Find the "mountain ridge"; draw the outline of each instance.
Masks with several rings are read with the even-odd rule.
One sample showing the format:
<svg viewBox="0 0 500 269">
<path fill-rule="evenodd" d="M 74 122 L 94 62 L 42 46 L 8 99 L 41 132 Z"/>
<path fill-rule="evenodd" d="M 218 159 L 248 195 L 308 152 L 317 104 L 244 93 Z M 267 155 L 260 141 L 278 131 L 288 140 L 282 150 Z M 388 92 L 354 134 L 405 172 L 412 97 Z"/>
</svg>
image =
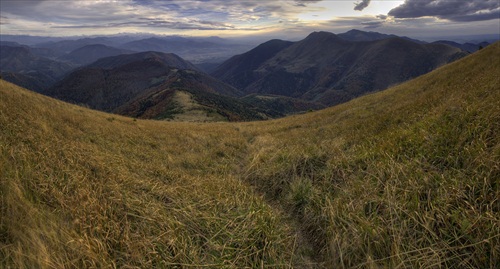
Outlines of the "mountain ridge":
<svg viewBox="0 0 500 269">
<path fill-rule="evenodd" d="M 243 94 L 231 86 L 197 70 L 193 65 L 174 54 L 169 54 L 158 52 L 144 52 L 132 54 L 107 57 L 74 71 L 63 80 L 44 93 L 48 95 L 63 100 L 78 104 L 82 104 L 91 108 L 140 118 L 163 119 L 175 119 L 185 112 L 189 112 L 194 105 L 202 121 L 217 120 L 244 121 L 265 119 L 271 117 L 284 116 L 277 111 L 269 111 L 238 100 Z M 187 98 L 189 109 L 183 109 L 183 104 L 177 104 L 173 98 L 177 96 L 183 100 Z M 205 112 L 211 115 L 208 118 L 202 115 Z"/>
<path fill-rule="evenodd" d="M 42 92 L 52 85 L 73 69 L 76 67 L 73 65 L 56 61 L 43 57 L 35 55 L 30 48 L 22 46 L 6 46 L 4 45 L 0 47 L 0 70 L 5 78 L 9 79 L 12 82 L 30 88 L 30 89 L 38 92 Z"/>
<path fill-rule="evenodd" d="M 338 36 L 346 40 L 351 41 L 372 41 L 390 38 L 399 37 L 416 43 L 423 44 L 428 43 L 423 41 L 415 39 L 405 36 L 399 36 L 392 34 L 384 34 L 370 31 L 368 32 L 355 29 L 354 29 L 347 31 L 348 32 L 338 34 Z"/>
<path fill-rule="evenodd" d="M 277 94 L 321 103 L 328 106 L 335 105 L 366 93 L 384 89 L 391 85 L 397 84 L 428 72 L 442 65 L 467 55 L 458 49 L 446 45 L 426 44 L 420 44 L 397 37 L 392 37 L 378 40 L 362 42 L 354 42 L 346 40 L 332 33 L 324 32 L 314 32 L 304 39 L 294 43 L 279 51 L 256 68 L 242 64 L 232 69 L 223 69 L 224 64 L 211 73 L 215 76 L 247 93 Z M 244 69 L 245 79 L 238 78 L 239 73 L 232 71 Z M 385 66 L 384 72 L 378 66 Z"/>
</svg>

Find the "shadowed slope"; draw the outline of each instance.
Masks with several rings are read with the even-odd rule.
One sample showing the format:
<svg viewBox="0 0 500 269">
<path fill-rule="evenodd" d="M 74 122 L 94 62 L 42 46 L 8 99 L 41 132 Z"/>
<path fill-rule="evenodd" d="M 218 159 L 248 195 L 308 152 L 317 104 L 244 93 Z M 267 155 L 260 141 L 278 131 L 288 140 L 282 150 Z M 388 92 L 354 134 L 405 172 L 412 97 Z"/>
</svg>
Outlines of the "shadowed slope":
<svg viewBox="0 0 500 269">
<path fill-rule="evenodd" d="M 293 42 L 278 40 L 270 40 L 243 54 L 234 56 L 216 68 L 212 75 L 230 84 L 239 89 L 244 89 L 256 79 L 254 71 L 256 69 L 265 62 L 277 54 L 277 53 L 293 44 Z"/>
<path fill-rule="evenodd" d="M 351 42 L 329 32 L 314 32 L 301 41 L 282 47 L 274 46 L 273 54 L 267 54 L 268 58 L 264 58 L 257 66 L 247 56 L 252 55 L 252 51 L 242 55 L 236 56 L 221 65 L 212 75 L 232 85 L 246 93 L 270 94 L 287 96 L 324 104 L 330 106 L 342 103 L 367 93 L 379 91 L 429 72 L 440 66 L 458 59 L 468 54 L 457 48 L 441 44 L 419 44 L 411 41 L 396 37 L 366 42 Z M 256 51 L 263 51 L 271 41 L 256 48 Z"/>
</svg>

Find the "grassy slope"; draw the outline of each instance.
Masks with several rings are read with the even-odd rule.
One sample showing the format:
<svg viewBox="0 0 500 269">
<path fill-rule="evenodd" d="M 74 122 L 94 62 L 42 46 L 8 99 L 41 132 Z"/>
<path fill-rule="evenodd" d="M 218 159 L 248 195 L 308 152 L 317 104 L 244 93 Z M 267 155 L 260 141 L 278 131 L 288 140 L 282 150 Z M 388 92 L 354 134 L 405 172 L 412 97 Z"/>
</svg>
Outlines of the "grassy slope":
<svg viewBox="0 0 500 269">
<path fill-rule="evenodd" d="M 377 94 L 370 95 L 324 111 L 304 116 L 285 118 L 267 129 L 255 127 L 258 140 L 253 146 L 253 151 L 259 153 L 250 161 L 247 179 L 294 212 L 321 255 L 333 268 L 354 267 L 386 267 L 435 268 L 497 268 L 500 264 L 500 93 L 500 44 L 495 44 L 490 49 L 402 85 Z"/>
<path fill-rule="evenodd" d="M 0 242 L 0 267 L 32 268 L 91 267 L 233 267 L 306 267 L 310 264 L 332 268 L 366 267 L 423 268 L 494 268 L 500 266 L 500 82 L 500 44 L 496 43 L 478 53 L 405 84 L 322 111 L 267 122 L 198 124 L 143 121 L 92 111 L 60 102 L 22 89 L 0 80 L 0 193 L 1 197 Z"/>
<path fill-rule="evenodd" d="M 221 124 L 205 125 L 140 121 L 83 109 L 28 92 L 2 81 L 0 96 L 1 195 L 2 203 L 0 268 L 10 265 L 17 268 L 56 267 L 119 267 L 130 266 L 145 267 L 178 264 L 213 264 L 234 267 L 255 267 L 263 260 L 270 264 L 289 264 L 294 249 L 282 252 L 295 242 L 290 228 L 282 225 L 281 217 L 247 186 L 231 174 L 237 159 L 245 149 L 244 139 L 234 126 Z"/>
</svg>

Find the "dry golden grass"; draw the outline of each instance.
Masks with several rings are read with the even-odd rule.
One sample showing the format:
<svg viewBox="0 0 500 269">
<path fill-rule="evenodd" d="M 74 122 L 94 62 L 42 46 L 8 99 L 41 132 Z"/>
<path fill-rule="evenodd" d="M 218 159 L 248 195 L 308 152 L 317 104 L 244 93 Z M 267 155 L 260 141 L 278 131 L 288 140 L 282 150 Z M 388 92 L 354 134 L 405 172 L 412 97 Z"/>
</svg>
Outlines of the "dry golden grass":
<svg viewBox="0 0 500 269">
<path fill-rule="evenodd" d="M 157 268 L 471 268 L 498 268 L 500 264 L 500 69 L 500 44 L 494 44 L 478 53 L 405 84 L 322 111 L 272 121 L 244 123 L 184 123 L 143 121 L 87 110 L 26 91 L 0 80 L 0 193 L 1 197 L 0 242 L 0 267 L 9 268 Z"/>
<path fill-rule="evenodd" d="M 5 267 L 31 268 L 94 267 L 157 267 L 211 265 L 221 267 L 255 267 L 263 261 L 270 266 L 301 263 L 300 258 L 295 258 L 294 249 L 282 252 L 294 244 L 295 237 L 289 226 L 283 225 L 282 216 L 268 205 L 252 189 L 233 174 L 246 148 L 244 139 L 235 127 L 227 124 L 202 125 L 198 124 L 143 121 L 87 110 L 37 95 L 1 81 L 0 105 L 1 139 L 1 192 L 2 196 L 1 245 L 1 263 Z"/>
<path fill-rule="evenodd" d="M 173 102 L 176 103 L 179 108 L 178 109 L 182 110 L 182 113 L 176 114 L 173 119 L 174 121 L 189 122 L 218 122 L 227 121 L 227 119 L 212 109 L 197 103 L 194 99 L 190 93 L 182 91 L 176 91 L 174 95 Z"/>
</svg>

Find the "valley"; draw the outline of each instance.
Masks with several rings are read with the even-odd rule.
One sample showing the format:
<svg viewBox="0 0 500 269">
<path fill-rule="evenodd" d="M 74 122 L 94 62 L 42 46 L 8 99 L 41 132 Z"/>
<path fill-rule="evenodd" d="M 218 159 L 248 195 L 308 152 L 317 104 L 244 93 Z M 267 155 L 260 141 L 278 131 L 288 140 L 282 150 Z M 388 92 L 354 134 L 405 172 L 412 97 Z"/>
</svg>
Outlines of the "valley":
<svg viewBox="0 0 500 269">
<path fill-rule="evenodd" d="M 179 120 L 188 115 L 182 115 L 185 110 L 176 107 L 171 98 L 176 91 L 187 92 L 211 113 L 220 121 L 244 121 L 270 119 L 321 109 L 343 103 L 360 96 L 385 89 L 429 72 L 441 66 L 459 59 L 489 44 L 485 42 L 478 44 L 443 41 L 429 43 L 406 37 L 354 30 L 336 35 L 328 32 L 313 32 L 303 39 L 295 42 L 275 39 L 263 43 L 241 54 L 231 56 L 250 46 L 215 37 L 203 38 L 191 38 L 176 36 L 156 36 L 144 38 L 128 36 L 82 38 L 74 40 L 47 41 L 30 46 L 11 41 L 1 41 L 2 50 L 0 70 L 4 79 L 34 91 L 72 103 L 107 112 L 141 118 L 171 120 Z M 202 58 L 219 54 L 217 62 L 207 59 L 193 63 L 182 58 L 194 54 Z M 209 74 L 199 69 L 209 70 Z"/>
<path fill-rule="evenodd" d="M 500 46 L 498 42 L 479 51 L 386 90 L 368 94 L 329 108 L 265 121 L 203 123 L 158 121 L 111 114 L 60 101 L 0 80 L 0 192 L 1 196 L 0 243 L 0 267 L 7 268 L 277 268 L 497 268 L 500 264 L 500 139 Z M 109 79 L 116 70 L 124 70 L 149 85 L 153 78 L 136 73 L 139 63 L 162 67 L 154 78 L 167 77 L 162 83 L 189 81 L 186 85 L 172 84 L 180 89 L 150 88 L 130 101 L 153 100 L 161 94 L 198 118 L 209 102 L 238 105 L 237 101 L 225 102 L 211 91 L 189 86 L 200 81 L 213 81 L 197 71 L 165 68 L 163 58 L 158 55 L 113 68 L 80 69 L 82 81 L 100 74 Z M 253 97 L 263 102 L 286 100 L 270 95 Z M 240 108 L 226 107 L 228 111 L 248 111 L 242 103 Z M 239 90 L 229 85 L 226 89 L 238 96 Z"/>
</svg>

